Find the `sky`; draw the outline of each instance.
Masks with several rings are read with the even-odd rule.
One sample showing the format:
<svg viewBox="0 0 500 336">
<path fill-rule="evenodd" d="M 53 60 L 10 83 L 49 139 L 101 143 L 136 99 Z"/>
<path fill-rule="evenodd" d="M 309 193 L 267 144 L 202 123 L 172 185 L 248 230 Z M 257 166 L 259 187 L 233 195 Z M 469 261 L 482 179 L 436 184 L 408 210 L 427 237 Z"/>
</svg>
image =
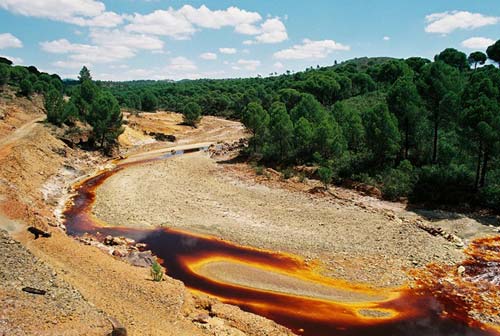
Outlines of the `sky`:
<svg viewBox="0 0 500 336">
<path fill-rule="evenodd" d="M 154 0 L 0 0 L 0 56 L 6 57 L 21 65 L 34 65 L 43 71 L 59 74 L 62 78 L 76 78 L 81 67 L 86 64 L 95 79 L 104 80 L 173 79 L 245 77 L 302 70 L 311 66 L 323 66 L 357 57 L 386 56 L 400 58 L 415 56 L 430 58 L 447 47 L 452 47 L 468 53 L 478 50 L 482 51 L 500 37 L 500 0 L 316 0 L 303 1 L 296 0 L 196 1 Z"/>
</svg>

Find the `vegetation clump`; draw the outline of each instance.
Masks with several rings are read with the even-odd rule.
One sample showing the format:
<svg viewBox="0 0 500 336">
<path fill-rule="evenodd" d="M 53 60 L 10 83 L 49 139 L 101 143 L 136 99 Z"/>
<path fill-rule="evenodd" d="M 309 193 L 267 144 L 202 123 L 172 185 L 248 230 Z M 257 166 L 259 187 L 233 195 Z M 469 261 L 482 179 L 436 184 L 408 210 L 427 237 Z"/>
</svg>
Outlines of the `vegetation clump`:
<svg viewBox="0 0 500 336">
<path fill-rule="evenodd" d="M 159 282 L 163 280 L 164 271 L 163 270 L 162 266 L 156 261 L 154 261 L 151 267 L 151 276 L 153 280 L 154 281 Z"/>
</svg>

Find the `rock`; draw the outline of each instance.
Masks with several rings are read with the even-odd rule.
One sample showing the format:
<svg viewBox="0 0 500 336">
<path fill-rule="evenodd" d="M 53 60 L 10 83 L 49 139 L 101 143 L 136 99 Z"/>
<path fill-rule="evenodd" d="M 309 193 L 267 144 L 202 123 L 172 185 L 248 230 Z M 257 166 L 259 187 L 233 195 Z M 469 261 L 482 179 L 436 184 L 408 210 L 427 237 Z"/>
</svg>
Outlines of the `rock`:
<svg viewBox="0 0 500 336">
<path fill-rule="evenodd" d="M 194 322 L 202 323 L 203 324 L 207 324 L 210 320 L 210 316 L 208 314 L 204 313 L 201 313 L 197 315 L 191 320 Z"/>
<path fill-rule="evenodd" d="M 155 258 L 152 254 L 151 251 L 146 251 L 140 252 L 136 251 L 132 251 L 132 252 L 124 258 L 131 264 L 135 266 L 141 267 L 145 267 L 145 268 L 149 267 L 153 264 L 156 259 Z"/>
<path fill-rule="evenodd" d="M 109 235 L 107 236 L 106 236 L 104 240 L 104 244 L 110 246 L 117 246 L 128 245 L 128 243 L 127 238 L 121 237 L 114 237 Z"/>
<path fill-rule="evenodd" d="M 466 270 L 464 266 L 462 265 L 460 265 L 457 269 L 457 273 L 460 275 L 462 275 Z"/>
</svg>

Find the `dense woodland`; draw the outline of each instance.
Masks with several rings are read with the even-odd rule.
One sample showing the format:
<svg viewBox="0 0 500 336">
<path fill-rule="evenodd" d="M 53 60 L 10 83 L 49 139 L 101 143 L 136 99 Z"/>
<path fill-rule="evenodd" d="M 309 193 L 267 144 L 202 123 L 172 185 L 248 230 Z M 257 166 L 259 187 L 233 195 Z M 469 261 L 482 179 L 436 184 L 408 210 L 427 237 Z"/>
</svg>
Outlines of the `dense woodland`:
<svg viewBox="0 0 500 336">
<path fill-rule="evenodd" d="M 242 120 L 252 134 L 248 154 L 265 164 L 283 169 L 298 164 L 321 165 L 320 176 L 325 182 L 341 183 L 348 179 L 363 182 L 380 187 L 385 197 L 392 200 L 407 196 L 411 202 L 433 205 L 478 206 L 500 209 L 500 71 L 497 67 L 500 61 L 500 41 L 483 53 L 477 52 L 467 55 L 450 47 L 437 55 L 433 61 L 417 57 L 405 59 L 375 58 L 357 59 L 333 66 L 263 78 L 181 81 L 143 81 L 101 84 L 110 89 L 123 107 L 151 112 L 158 108 L 182 112 L 186 106 L 200 105 L 203 114 L 216 115 Z"/>
</svg>

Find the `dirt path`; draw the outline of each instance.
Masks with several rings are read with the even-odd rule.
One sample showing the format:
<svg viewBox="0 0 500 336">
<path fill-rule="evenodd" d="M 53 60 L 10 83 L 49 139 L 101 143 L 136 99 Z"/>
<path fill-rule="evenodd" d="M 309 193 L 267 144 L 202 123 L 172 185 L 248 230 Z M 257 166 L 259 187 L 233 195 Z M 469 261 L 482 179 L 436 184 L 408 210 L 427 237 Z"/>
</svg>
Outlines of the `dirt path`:
<svg viewBox="0 0 500 336">
<path fill-rule="evenodd" d="M 44 118 L 46 117 L 38 117 L 24 124 L 8 135 L 0 139 L 0 148 L 1 148 L 20 140 L 22 138 L 26 137 L 29 133 L 33 131 L 33 129 L 36 125 L 38 123 L 46 119 Z"/>
</svg>

